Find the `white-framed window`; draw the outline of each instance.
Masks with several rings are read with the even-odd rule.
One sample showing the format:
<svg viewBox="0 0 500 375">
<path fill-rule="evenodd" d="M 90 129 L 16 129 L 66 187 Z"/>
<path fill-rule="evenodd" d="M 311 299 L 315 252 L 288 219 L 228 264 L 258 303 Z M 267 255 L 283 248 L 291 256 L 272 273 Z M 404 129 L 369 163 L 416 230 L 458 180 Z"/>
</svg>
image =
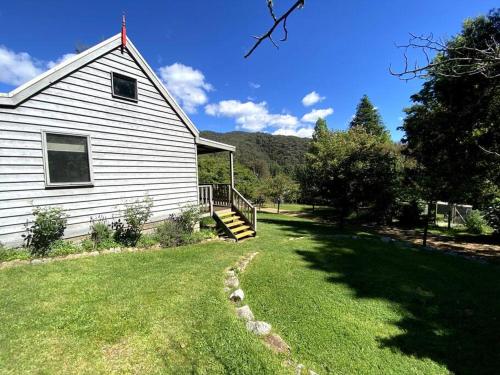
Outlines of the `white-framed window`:
<svg viewBox="0 0 500 375">
<path fill-rule="evenodd" d="M 132 101 L 137 102 L 138 100 L 137 79 L 115 72 L 111 72 L 112 94 L 115 97 Z"/>
<path fill-rule="evenodd" d="M 45 176 L 46 187 L 60 187 L 89 186 L 93 186 L 91 147 L 90 136 L 82 134 L 66 133 L 43 131 L 42 136 Z"/>
</svg>

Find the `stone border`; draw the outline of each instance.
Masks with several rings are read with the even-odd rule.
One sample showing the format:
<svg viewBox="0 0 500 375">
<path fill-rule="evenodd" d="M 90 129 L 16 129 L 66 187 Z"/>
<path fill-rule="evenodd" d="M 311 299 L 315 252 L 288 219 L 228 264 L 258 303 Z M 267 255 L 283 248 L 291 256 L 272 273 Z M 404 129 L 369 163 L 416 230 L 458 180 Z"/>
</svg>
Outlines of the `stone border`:
<svg viewBox="0 0 500 375">
<path fill-rule="evenodd" d="M 161 246 L 160 244 L 156 244 L 148 248 L 134 247 L 116 247 L 99 251 L 84 252 L 52 257 L 37 258 L 29 259 L 16 259 L 4 262 L 0 262 L 0 270 L 25 265 L 36 265 L 61 261 L 75 259 L 86 258 L 115 253 L 130 253 L 152 251 L 158 251 L 166 249 L 174 249 L 175 247 L 166 248 Z M 215 241 L 223 241 L 218 238 L 211 238 L 191 245 L 197 245 Z M 188 245 L 182 245 L 185 246 L 190 246 Z"/>
<path fill-rule="evenodd" d="M 260 321 L 256 320 L 253 313 L 248 305 L 243 305 L 243 301 L 246 296 L 240 286 L 238 275 L 244 272 L 248 265 L 259 253 L 253 252 L 241 257 L 239 261 L 233 266 L 225 270 L 224 288 L 224 292 L 229 295 L 229 300 L 233 302 L 235 307 L 235 312 L 238 318 L 244 321 L 248 331 L 261 338 L 264 344 L 274 352 L 284 354 L 288 356 L 283 365 L 294 368 L 296 375 L 305 373 L 309 375 L 319 375 L 311 369 L 307 369 L 304 365 L 296 362 L 291 359 L 291 347 L 277 334 L 272 332 L 272 328 L 271 324 L 264 321 Z"/>
</svg>

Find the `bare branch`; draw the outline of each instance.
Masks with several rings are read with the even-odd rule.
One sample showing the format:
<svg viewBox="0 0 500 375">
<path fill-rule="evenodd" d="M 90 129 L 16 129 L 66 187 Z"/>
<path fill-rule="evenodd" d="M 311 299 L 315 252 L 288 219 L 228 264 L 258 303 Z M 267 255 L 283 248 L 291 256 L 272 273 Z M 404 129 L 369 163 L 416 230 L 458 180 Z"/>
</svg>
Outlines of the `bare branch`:
<svg viewBox="0 0 500 375">
<path fill-rule="evenodd" d="M 390 73 L 402 80 L 407 81 L 417 78 L 425 78 L 429 77 L 430 73 L 445 77 L 458 77 L 469 76 L 479 74 L 489 78 L 495 78 L 500 77 L 500 42 L 492 36 L 490 40 L 486 41 L 484 48 L 479 48 L 475 46 L 455 46 L 447 43 L 441 39 L 435 40 L 432 34 L 427 35 L 417 35 L 410 33 L 410 38 L 408 44 L 396 46 L 403 51 L 404 62 L 402 71 L 394 71 L 390 65 L 389 69 Z M 411 68 L 408 63 L 408 51 L 415 50 L 419 51 L 424 55 L 425 63 L 421 65 L 417 63 Z M 446 57 L 441 59 L 432 58 L 430 55 Z"/>
<path fill-rule="evenodd" d="M 488 150 L 483 147 L 480 145 L 477 146 L 483 151 L 488 154 L 493 155 L 499 158 L 500 158 L 500 153 L 493 151 Z"/>
<path fill-rule="evenodd" d="M 272 35 L 276 28 L 283 22 L 284 38 L 280 41 L 286 41 L 288 37 L 288 32 L 286 24 L 288 18 L 295 10 L 303 7 L 306 0 L 297 0 L 284 14 L 277 18 L 274 12 L 273 1 L 271 0 L 267 0 L 267 4 L 270 14 L 273 19 L 274 23 L 268 30 L 268 31 L 259 37 L 256 38 L 257 40 L 251 49 L 246 53 L 244 57 L 247 58 L 250 56 L 265 39 L 269 39 L 278 49 L 277 45 L 272 38 Z"/>
</svg>

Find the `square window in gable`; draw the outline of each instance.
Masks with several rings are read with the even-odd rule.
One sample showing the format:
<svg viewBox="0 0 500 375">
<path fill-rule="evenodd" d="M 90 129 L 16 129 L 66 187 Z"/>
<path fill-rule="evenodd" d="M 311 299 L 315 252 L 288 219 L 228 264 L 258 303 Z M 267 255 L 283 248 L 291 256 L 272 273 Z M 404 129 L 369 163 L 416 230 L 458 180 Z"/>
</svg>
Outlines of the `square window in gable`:
<svg viewBox="0 0 500 375">
<path fill-rule="evenodd" d="M 137 79 L 126 76 L 118 73 L 112 72 L 112 92 L 113 96 L 118 98 L 136 101 L 138 100 Z"/>
</svg>

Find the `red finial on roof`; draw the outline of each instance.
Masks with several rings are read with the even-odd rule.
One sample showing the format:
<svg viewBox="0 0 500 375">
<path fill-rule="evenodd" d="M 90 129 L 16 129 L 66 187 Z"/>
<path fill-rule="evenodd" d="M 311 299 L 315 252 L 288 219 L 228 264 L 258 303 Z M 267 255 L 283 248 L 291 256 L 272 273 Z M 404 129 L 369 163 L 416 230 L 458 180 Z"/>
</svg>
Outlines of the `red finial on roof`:
<svg viewBox="0 0 500 375">
<path fill-rule="evenodd" d="M 123 51 L 123 50 L 126 46 L 127 39 L 126 34 L 126 21 L 125 14 L 123 14 L 122 20 L 121 37 L 121 41 L 122 53 Z"/>
</svg>

